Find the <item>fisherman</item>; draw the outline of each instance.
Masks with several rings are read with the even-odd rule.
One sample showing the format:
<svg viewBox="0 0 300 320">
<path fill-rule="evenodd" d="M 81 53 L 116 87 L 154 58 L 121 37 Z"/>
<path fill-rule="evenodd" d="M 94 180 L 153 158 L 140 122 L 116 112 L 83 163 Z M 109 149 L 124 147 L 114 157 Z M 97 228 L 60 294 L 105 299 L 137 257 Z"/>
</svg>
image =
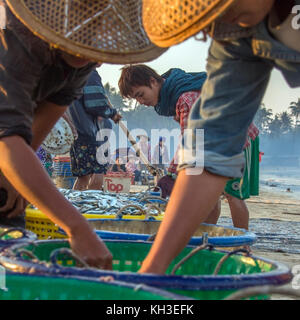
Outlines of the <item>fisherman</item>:
<svg viewBox="0 0 300 320">
<path fill-rule="evenodd" d="M 86 0 L 82 6 L 82 0 L 73 0 L 67 5 L 61 1 L 43 1 L 7 0 L 0 3 L 5 6 L 6 26 L 1 30 L 0 49 L 0 162 L 0 188 L 6 190 L 7 201 L 0 209 L 0 213 L 10 210 L 9 219 L 24 212 L 24 198 L 45 213 L 48 217 L 65 230 L 68 236 L 71 247 L 78 256 L 92 266 L 107 269 L 112 268 L 112 255 L 76 208 L 56 189 L 35 153 L 54 125 L 73 101 L 82 95 L 82 90 L 89 76 L 99 61 L 103 62 L 124 64 L 134 61 L 144 61 L 153 59 L 165 51 L 153 45 L 146 36 L 138 16 L 141 9 L 141 1 L 126 2 L 114 0 L 110 2 L 111 11 L 109 12 L 105 1 Z M 117 16 L 113 9 L 122 7 Z"/>
<path fill-rule="evenodd" d="M 191 6 L 191 2 L 180 0 L 175 3 L 164 0 L 143 0 L 143 22 L 150 39 L 158 45 L 167 47 L 176 44 L 201 31 L 206 35 L 209 34 L 213 39 L 209 50 L 207 64 L 207 79 L 202 89 L 201 97 L 193 107 L 190 114 L 188 127 L 195 133 L 197 129 L 204 129 L 204 168 L 195 166 L 198 162 L 191 153 L 201 146 L 196 146 L 197 139 L 193 140 L 194 144 L 184 146 L 191 155 L 189 161 L 182 161 L 179 166 L 179 173 L 163 220 L 155 240 L 148 255 L 139 271 L 163 274 L 175 256 L 185 247 L 197 226 L 205 220 L 222 192 L 229 178 L 242 178 L 244 164 L 243 145 L 245 141 L 248 128 L 252 121 L 265 93 L 271 72 L 275 67 L 281 71 L 290 86 L 297 88 L 300 84 L 300 33 L 297 21 L 297 12 L 292 11 L 294 5 L 300 5 L 300 1 L 280 0 L 201 0 Z"/>
<path fill-rule="evenodd" d="M 99 163 L 97 156 L 97 150 L 102 151 L 99 147 L 106 141 L 97 141 L 97 136 L 103 129 L 112 130 L 111 119 L 116 123 L 121 119 L 121 115 L 111 105 L 106 94 L 99 74 L 97 70 L 93 70 L 89 77 L 87 84 L 83 89 L 83 94 L 81 98 L 72 103 L 69 109 L 70 114 L 77 131 L 78 137 L 71 147 L 70 153 L 72 174 L 77 177 L 73 187 L 74 190 L 102 189 L 103 185 L 103 178 L 107 170 L 109 164 L 108 157 L 108 153 L 105 158 L 104 151 L 100 161 L 104 161 L 106 157 L 107 163 Z M 100 116 L 102 128 L 100 128 L 98 122 Z"/>
</svg>

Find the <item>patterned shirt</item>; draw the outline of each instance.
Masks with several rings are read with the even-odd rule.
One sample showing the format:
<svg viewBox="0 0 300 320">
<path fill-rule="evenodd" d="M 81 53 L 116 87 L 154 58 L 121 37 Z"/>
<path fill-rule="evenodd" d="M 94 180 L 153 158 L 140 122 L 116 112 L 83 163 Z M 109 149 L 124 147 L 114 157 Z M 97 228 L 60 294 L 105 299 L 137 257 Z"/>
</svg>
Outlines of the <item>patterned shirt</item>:
<svg viewBox="0 0 300 320">
<path fill-rule="evenodd" d="M 189 91 L 191 92 L 186 92 L 181 95 L 178 100 L 176 106 L 176 119 L 174 119 L 180 123 L 181 135 L 183 135 L 184 129 L 188 128 L 187 127 L 189 113 L 194 103 L 200 95 L 201 91 Z M 259 133 L 259 129 L 252 122 L 248 129 L 247 138 L 243 147 L 243 149 L 247 148 L 250 144 L 250 139 L 254 141 L 256 137 L 257 137 Z M 177 171 L 178 157 L 178 153 L 179 147 L 178 147 L 167 171 L 171 173 L 176 173 Z"/>
<path fill-rule="evenodd" d="M 250 146 L 250 142 L 249 137 L 253 142 L 259 134 L 259 129 L 253 124 L 255 123 L 251 123 L 248 129 L 247 138 L 245 143 L 243 147 L 243 149 L 244 149 Z"/>
<path fill-rule="evenodd" d="M 189 91 L 191 92 L 186 92 L 181 95 L 178 100 L 176 104 L 176 112 L 175 121 L 179 122 L 181 131 L 181 135 L 183 135 L 185 129 L 187 128 L 188 120 L 189 113 L 194 103 L 200 95 L 200 91 Z M 168 172 L 172 173 L 176 173 L 177 169 L 178 159 L 178 155 L 179 147 L 178 147 L 174 156 L 169 166 L 168 171 Z"/>
</svg>

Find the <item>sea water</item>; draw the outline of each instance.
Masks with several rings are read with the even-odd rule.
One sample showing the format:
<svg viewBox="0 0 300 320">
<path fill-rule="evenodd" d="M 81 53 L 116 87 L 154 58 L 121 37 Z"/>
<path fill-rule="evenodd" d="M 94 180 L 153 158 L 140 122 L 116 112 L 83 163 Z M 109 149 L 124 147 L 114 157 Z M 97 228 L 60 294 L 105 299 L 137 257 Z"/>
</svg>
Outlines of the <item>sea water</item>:
<svg viewBox="0 0 300 320">
<path fill-rule="evenodd" d="M 282 194 L 284 191 L 284 194 L 291 197 L 296 198 L 300 200 L 300 166 L 298 167 L 272 166 L 260 166 L 260 191 L 268 191 Z M 288 188 L 290 191 L 289 193 Z"/>
<path fill-rule="evenodd" d="M 300 222 L 294 221 L 280 221 L 275 219 L 265 218 L 251 218 L 251 213 L 250 211 L 249 231 L 254 232 L 257 236 L 257 242 L 251 247 L 258 249 L 269 251 L 275 251 L 287 253 L 300 254 Z M 291 199 L 300 199 L 300 167 L 270 166 L 260 166 L 260 191 L 266 191 L 281 195 L 285 195 L 291 197 Z M 226 226 L 232 226 L 232 221 L 230 217 L 223 217 L 221 216 L 218 222 L 218 224 Z M 290 192 L 286 192 L 289 187 Z"/>
</svg>

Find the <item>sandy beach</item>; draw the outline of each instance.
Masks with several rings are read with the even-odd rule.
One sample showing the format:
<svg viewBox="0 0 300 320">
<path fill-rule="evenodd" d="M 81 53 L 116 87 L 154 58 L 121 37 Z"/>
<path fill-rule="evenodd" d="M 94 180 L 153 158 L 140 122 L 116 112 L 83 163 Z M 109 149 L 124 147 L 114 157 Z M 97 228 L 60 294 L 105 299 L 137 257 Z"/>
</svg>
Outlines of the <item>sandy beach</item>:
<svg viewBox="0 0 300 320">
<path fill-rule="evenodd" d="M 255 228 L 251 228 L 251 222 L 258 219 L 271 219 L 271 221 L 275 226 L 275 232 L 277 224 L 279 231 L 284 222 L 300 222 L 300 200 L 298 200 L 291 194 L 283 192 L 277 192 L 261 191 L 259 196 L 255 197 L 252 197 L 246 201 L 250 214 L 250 222 L 249 230 L 255 232 Z M 280 248 L 272 249 L 256 249 L 255 245 L 251 248 L 253 255 L 254 255 L 266 258 L 283 263 L 293 268 L 293 266 L 300 265 L 300 253 L 293 253 L 281 252 Z M 226 200 L 222 200 L 221 212 L 221 218 L 226 217 L 230 218 L 230 212 L 228 204 Z M 271 299 L 291 299 L 290 297 L 278 295 L 273 295 Z M 300 228 L 296 236 L 300 237 Z M 291 284 L 290 284 L 285 287 L 291 287 Z M 290 247 L 292 250 L 292 243 Z"/>
<path fill-rule="evenodd" d="M 286 235 L 286 239 L 293 238 L 297 239 L 297 247 L 299 253 L 290 253 L 286 251 L 296 251 L 296 245 L 285 243 L 285 248 L 281 245 L 280 241 L 272 247 L 261 245 L 261 241 L 259 237 L 257 243 L 252 246 L 251 249 L 253 255 L 279 262 L 281 262 L 287 265 L 292 269 L 296 265 L 300 266 L 300 201 L 292 193 L 284 192 L 280 192 L 274 188 L 274 192 L 270 191 L 261 190 L 259 196 L 252 197 L 246 201 L 250 213 L 249 230 L 255 233 L 258 231 L 257 226 L 261 225 L 263 227 L 259 230 L 263 238 L 264 230 L 269 233 L 271 224 L 273 234 L 276 236 L 277 232 Z M 232 225 L 229 207 L 226 200 L 222 200 L 221 209 L 221 215 L 218 224 L 225 225 Z M 283 300 L 294 299 L 287 296 L 275 294 L 271 299 L 278 299 Z M 132 186 L 131 192 L 137 192 L 144 188 L 140 186 Z M 293 230 L 288 229 L 289 224 L 294 226 Z M 291 284 L 290 284 L 283 287 L 291 288 Z"/>
</svg>

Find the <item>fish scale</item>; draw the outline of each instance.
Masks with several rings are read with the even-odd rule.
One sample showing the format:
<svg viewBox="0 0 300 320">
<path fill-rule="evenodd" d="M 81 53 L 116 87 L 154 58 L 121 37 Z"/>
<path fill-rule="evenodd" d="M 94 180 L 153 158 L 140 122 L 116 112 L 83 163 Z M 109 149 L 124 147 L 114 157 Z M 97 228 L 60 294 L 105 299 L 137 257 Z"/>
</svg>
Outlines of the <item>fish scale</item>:
<svg viewBox="0 0 300 320">
<path fill-rule="evenodd" d="M 91 214 L 102 214 L 111 215 L 115 214 L 122 208 L 127 205 L 132 204 L 136 205 L 140 207 L 144 210 L 149 210 L 147 203 L 141 201 L 145 196 L 150 195 L 146 192 L 142 192 L 133 194 L 113 194 L 109 193 L 99 190 L 88 190 L 82 191 L 66 189 L 59 189 L 62 194 L 82 213 Z M 136 215 L 138 210 L 134 207 L 130 208 L 130 207 L 124 210 L 123 214 Z M 150 214 L 155 213 L 155 210 L 150 209 Z"/>
</svg>

